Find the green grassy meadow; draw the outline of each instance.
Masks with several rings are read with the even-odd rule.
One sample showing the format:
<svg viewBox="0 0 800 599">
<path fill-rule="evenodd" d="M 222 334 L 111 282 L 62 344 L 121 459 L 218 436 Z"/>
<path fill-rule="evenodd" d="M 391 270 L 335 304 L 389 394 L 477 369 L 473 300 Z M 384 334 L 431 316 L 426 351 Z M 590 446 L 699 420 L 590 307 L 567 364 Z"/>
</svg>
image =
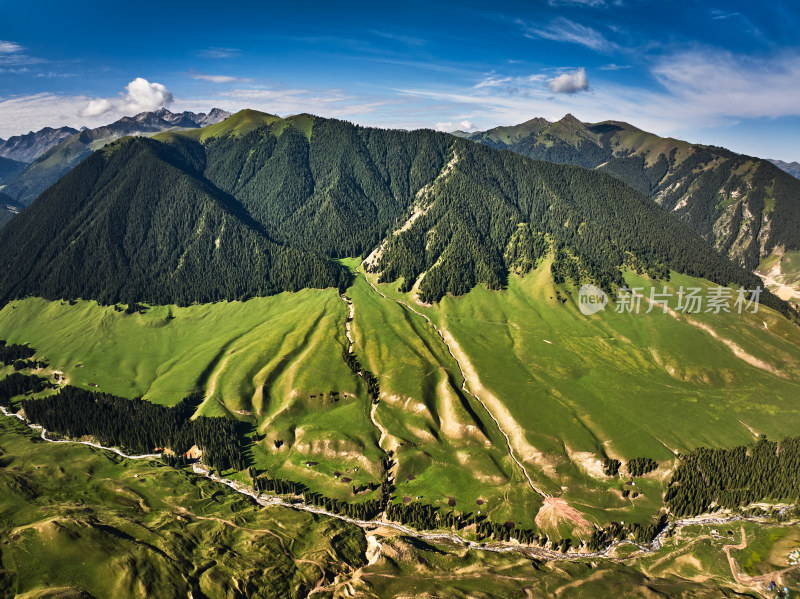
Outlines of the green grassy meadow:
<svg viewBox="0 0 800 599">
<path fill-rule="evenodd" d="M 253 424 L 252 463 L 272 476 L 296 480 L 335 498 L 359 501 L 341 475 L 357 485 L 380 481 L 382 458 L 391 450 L 397 459 L 397 500 L 421 501 L 447 509 L 487 512 L 492 520 L 530 527 L 536 524 L 552 534 L 584 536 L 580 519 L 597 526 L 613 520 L 646 522 L 657 513 L 676 453 L 702 446 L 724 447 L 750 443 L 757 432 L 774 439 L 796 434 L 800 424 L 800 328 L 763 306 L 756 314 L 664 314 L 659 308 L 638 314 L 617 314 L 612 303 L 604 312 L 586 317 L 577 310 L 575 291 L 554 288 L 547 260 L 526 277 L 511 276 L 506 291 L 490 291 L 481 285 L 462 297 L 446 297 L 435 307 L 417 304 L 413 295 L 397 293 L 397 283 L 376 285 L 385 298 L 374 291 L 361 272 L 346 293 L 356 309 L 351 331 L 358 360 L 379 378 L 381 395 L 372 420 L 364 380 L 351 372 L 342 359 L 348 307 L 335 290 L 309 290 L 250 300 L 184 307 L 154 306 L 131 316 L 91 302 L 48 302 L 34 298 L 11 302 L 0 311 L 0 339 L 30 344 L 73 384 L 171 405 L 196 388 L 206 392 L 199 414 L 232 417 Z M 604 476 L 601 464 L 605 456 L 626 461 L 637 456 L 655 458 L 660 468 L 641 478 Z M 504 434 L 508 436 L 514 453 L 538 488 L 567 502 L 577 515 L 541 510 L 543 499 L 527 485 L 521 469 L 511 459 Z M 711 286 L 706 282 L 673 273 L 668 287 Z M 651 280 L 629 272 L 627 282 L 647 295 Z M 456 357 L 467 376 L 467 389 L 485 403 L 462 391 L 464 380 Z M 430 317 L 449 346 L 421 314 Z M 359 260 L 342 261 L 355 271 Z"/>
<path fill-rule="evenodd" d="M 281 507 L 260 508 L 227 487 L 153 460 L 131 460 L 85 446 L 44 443 L 17 419 L 1 417 L 0 426 L 0 595 L 25 598 L 142 597 L 192 596 L 213 599 L 242 596 L 275 598 L 348 596 L 357 598 L 422 596 L 446 599 L 575 596 L 601 599 L 613 594 L 622 598 L 666 596 L 729 597 L 735 594 L 719 541 L 707 542 L 704 526 L 691 532 L 701 540 L 679 539 L 692 550 L 704 550 L 695 562 L 673 541 L 651 556 L 623 561 L 536 562 L 515 553 L 494 553 L 450 545 L 437 546 L 384 529 L 366 532 L 337 520 Z"/>
<path fill-rule="evenodd" d="M 16 419 L 2 417 L 0 423 L 0 595 L 24 597 L 178 597 L 193 593 L 195 597 L 261 596 L 291 597 L 307 593 L 321 581 L 332 582 L 335 576 L 349 573 L 364 562 L 365 540 L 361 531 L 347 524 L 280 507 L 264 509 L 222 486 L 151 460 L 127 460 L 113 454 L 84 446 L 46 444 Z"/>
</svg>

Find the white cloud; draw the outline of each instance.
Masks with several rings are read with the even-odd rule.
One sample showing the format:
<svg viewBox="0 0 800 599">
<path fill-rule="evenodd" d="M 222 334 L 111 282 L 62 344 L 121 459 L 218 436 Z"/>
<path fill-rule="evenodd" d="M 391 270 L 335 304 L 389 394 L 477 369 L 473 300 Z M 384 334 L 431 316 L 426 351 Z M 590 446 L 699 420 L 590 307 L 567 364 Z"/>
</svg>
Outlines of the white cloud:
<svg viewBox="0 0 800 599">
<path fill-rule="evenodd" d="M 110 111 L 113 107 L 110 101 L 106 99 L 92 99 L 85 108 L 79 111 L 79 116 L 90 117 L 98 116 Z"/>
<path fill-rule="evenodd" d="M 32 57 L 24 53 L 25 48 L 16 42 L 4 40 L 0 40 L 0 65 L 9 66 L 17 66 L 44 62 L 40 59 Z"/>
<path fill-rule="evenodd" d="M 209 48 L 198 52 L 197 55 L 204 58 L 211 58 L 215 59 L 230 58 L 236 57 L 240 54 L 240 50 L 235 48 L 211 47 Z"/>
<path fill-rule="evenodd" d="M 573 71 L 563 73 L 551 79 L 547 82 L 548 86 L 553 92 L 558 93 L 573 94 L 580 91 L 585 91 L 589 89 L 589 83 L 586 74 L 585 68 L 581 67 Z"/>
<path fill-rule="evenodd" d="M 251 79 L 241 78 L 232 76 L 220 75 L 214 75 L 198 74 L 196 73 L 191 75 L 192 78 L 198 80 L 203 80 L 218 84 L 229 83 L 244 83 L 252 81 Z"/>
<path fill-rule="evenodd" d="M 153 111 L 166 106 L 172 103 L 174 98 L 172 94 L 163 84 L 157 83 L 152 83 L 142 78 L 136 78 L 126 86 L 127 93 L 123 101 L 125 102 L 123 110 L 134 112 Z"/>
<path fill-rule="evenodd" d="M 126 93 L 122 98 L 97 98 L 90 101 L 87 106 L 80 110 L 78 114 L 84 117 L 94 117 L 109 113 L 115 113 L 119 115 L 130 115 L 145 112 L 153 111 L 171 104 L 174 99 L 172 93 L 162 84 L 148 81 L 141 77 L 133 80 L 125 87 Z"/>
<path fill-rule="evenodd" d="M 554 41 L 578 44 L 597 51 L 607 52 L 619 48 L 616 44 L 607 39 L 603 34 L 592 28 L 563 17 L 558 17 L 545 26 L 528 26 L 522 23 L 527 37 L 534 38 L 541 38 Z"/>
<path fill-rule="evenodd" d="M 475 128 L 469 120 L 463 120 L 459 122 L 450 121 L 446 122 L 437 122 L 434 127 L 437 131 L 450 132 L 457 130 L 468 132 L 474 130 Z"/>
<path fill-rule="evenodd" d="M 9 54 L 21 52 L 24 48 L 22 46 L 15 42 L 0 40 L 0 54 Z"/>
</svg>

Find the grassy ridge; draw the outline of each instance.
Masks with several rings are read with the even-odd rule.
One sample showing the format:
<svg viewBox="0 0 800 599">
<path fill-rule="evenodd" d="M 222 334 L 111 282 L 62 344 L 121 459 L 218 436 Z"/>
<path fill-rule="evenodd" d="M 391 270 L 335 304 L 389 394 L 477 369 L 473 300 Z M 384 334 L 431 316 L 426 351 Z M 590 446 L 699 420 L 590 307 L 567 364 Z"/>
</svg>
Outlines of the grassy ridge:
<svg viewBox="0 0 800 599">
<path fill-rule="evenodd" d="M 90 302 L 66 303 L 29 299 L 14 302 L 0 311 L 0 336 L 15 344 L 29 342 L 75 385 L 97 384 L 102 391 L 170 404 L 197 386 L 207 391 L 200 414 L 229 416 L 254 423 L 257 436 L 250 450 L 255 467 L 271 476 L 299 481 L 338 500 L 367 500 L 371 493 L 352 494 L 351 486 L 379 482 L 385 450 L 397 453 L 397 495 L 448 509 L 451 496 L 458 511 L 488 511 L 492 520 L 532 526 L 542 504 L 509 456 L 505 439 L 482 405 L 461 390 L 463 381 L 458 365 L 437 333 L 416 311 L 430 316 L 453 346 L 468 376 L 468 388 L 484 400 L 538 487 L 562 498 L 593 525 L 615 520 L 647 522 L 660 507 L 663 488 L 676 453 L 700 446 L 720 447 L 747 444 L 757 432 L 775 439 L 795 433 L 800 424 L 797 400 L 800 395 L 800 334 L 795 326 L 765 307 L 753 316 L 697 314 L 675 318 L 658 310 L 643 315 L 616 314 L 612 308 L 588 318 L 579 313 L 572 297 L 553 286 L 548 260 L 525 278 L 511 277 L 507 291 L 495 292 L 480 286 L 461 298 L 446 297 L 437 308 L 416 304 L 411 294 L 398 294 L 396 283 L 378 285 L 388 299 L 380 298 L 360 274 L 347 293 L 356 308 L 352 330 L 359 361 L 379 377 L 381 396 L 372 421 L 365 383 L 344 364 L 346 304 L 334 290 L 311 290 L 254 300 L 177 308 L 169 305 L 150 308 L 143 314 L 126 315 Z M 604 458 L 652 457 L 661 463 L 655 472 L 635 479 L 638 498 L 622 497 L 627 476 L 605 477 L 601 464 Z M 552 534 L 575 535 L 577 522 L 545 510 L 538 523 Z M 674 274 L 669 286 L 710 286 L 701 280 Z M 629 284 L 648 288 L 650 280 L 628 273 Z M 392 300 L 406 301 L 413 311 Z"/>
<path fill-rule="evenodd" d="M 380 557 L 368 566 L 364 554 L 368 544 L 364 533 L 342 522 L 284 508 L 257 508 L 225 487 L 148 460 L 133 461 L 83 446 L 38 443 L 34 433 L 13 419 L 0 418 L 0 566 L 0 594 L 24 597 L 80 597 L 82 591 L 96 597 L 184 596 L 187 592 L 212 599 L 243 595 L 281 598 L 304 596 L 317 584 L 330 585 L 337 575 L 338 586 L 356 597 L 433 596 L 449 599 L 472 597 L 497 599 L 526 594 L 533 597 L 549 597 L 572 590 L 587 598 L 660 596 L 731 597 L 732 578 L 721 548 L 728 539 L 709 540 L 710 526 L 684 530 L 655 555 L 624 563 L 535 563 L 517 554 L 484 552 L 449 546 L 438 547 L 386 531 L 374 531 L 381 546 Z M 735 555 L 748 565 L 755 554 L 774 556 L 779 560 L 792 529 L 746 527 L 754 552 Z M 783 579 L 792 589 L 797 587 L 796 574 Z M 754 562 L 757 572 L 765 566 Z"/>
<path fill-rule="evenodd" d="M 364 563 L 365 538 L 359 530 L 341 522 L 283 508 L 261 509 L 224 487 L 170 468 L 156 461 L 122 459 L 113 454 L 81 446 L 55 445 L 36 441 L 35 434 L 13 418 L 0 417 L 0 503 L 2 544 L 0 548 L 0 596 L 78 596 L 79 589 L 95 597 L 185 596 L 188 591 L 203 597 L 255 596 L 293 597 L 307 593 L 324 577 L 328 581 Z"/>
<path fill-rule="evenodd" d="M 703 329 L 658 311 L 638 315 L 616 314 L 612 308 L 590 318 L 580 314 L 572 297 L 562 304 L 549 276 L 549 261 L 525 278 L 512 277 L 507 291 L 493 292 L 479 286 L 462 298 L 445 297 L 438 308 L 415 305 L 448 331 L 466 354 L 485 390 L 501 399 L 510 412 L 509 430 L 520 425 L 526 432 L 519 451 L 543 486 L 552 492 L 561 492 L 570 504 L 601 521 L 615 518 L 629 520 L 631 512 L 643 517 L 659 509 L 662 475 L 670 467 L 674 451 L 685 451 L 700 446 L 731 446 L 752 441 L 754 431 L 778 438 L 793 434 L 800 422 L 797 410 L 800 393 L 800 330 L 772 311 L 762 307 L 757 315 L 696 314 L 691 317 L 775 370 L 775 374 L 753 366 Z M 598 461 L 605 456 L 627 459 L 642 454 L 662 461 L 662 469 L 637 481 L 638 499 L 622 499 L 623 480 L 598 475 Z M 690 286 L 711 287 L 707 282 L 674 274 L 669 287 Z M 411 294 L 398 294 L 395 284 L 378 286 L 387 295 L 412 303 Z M 653 282 L 629 273 L 629 284 L 649 289 Z M 544 453 L 544 463 L 535 453 Z"/>
<path fill-rule="evenodd" d="M 206 386 L 215 373 L 221 399 L 227 389 L 231 411 L 248 407 L 259 379 L 253 381 L 247 366 L 239 361 L 241 349 L 245 346 L 265 364 L 290 343 L 283 340 L 308 314 L 328 315 L 319 321 L 318 352 L 314 354 L 323 369 L 296 369 L 286 376 L 299 378 L 296 382 L 279 381 L 285 388 L 295 386 L 299 389 L 348 389 L 349 370 L 337 368 L 343 335 L 337 319 L 343 318 L 344 309 L 334 290 L 306 290 L 293 294 L 285 294 L 243 302 L 224 302 L 186 307 L 164 306 L 149 307 L 144 314 L 127 315 L 91 302 L 49 302 L 34 298 L 13 302 L 0 311 L 0 332 L 11 343 L 28 343 L 48 359 L 52 368 L 64 372 L 73 385 L 97 384 L 101 390 L 127 397 L 141 396 L 157 403 L 173 406 L 193 388 Z M 229 359 L 221 370 L 219 362 L 227 355 Z"/>
</svg>

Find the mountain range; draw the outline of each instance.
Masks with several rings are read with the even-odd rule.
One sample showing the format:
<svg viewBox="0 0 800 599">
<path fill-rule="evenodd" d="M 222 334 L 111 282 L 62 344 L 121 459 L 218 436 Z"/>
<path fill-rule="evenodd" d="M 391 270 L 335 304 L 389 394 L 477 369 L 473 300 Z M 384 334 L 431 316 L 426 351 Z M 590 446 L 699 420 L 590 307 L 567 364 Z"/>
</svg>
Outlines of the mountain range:
<svg viewBox="0 0 800 599">
<path fill-rule="evenodd" d="M 800 163 L 796 162 L 787 162 L 780 160 L 773 159 L 769 159 L 769 161 L 786 172 L 797 178 L 800 178 Z"/>
<path fill-rule="evenodd" d="M 609 291 L 623 282 L 621 269 L 631 267 L 659 278 L 674 270 L 725 284 L 736 283 L 752 289 L 759 279 L 708 249 L 701 238 L 642 194 L 609 174 L 500 152 L 450 135 L 425 130 L 409 132 L 364 128 L 340 121 L 301 114 L 285 119 L 254 111 L 243 111 L 220 123 L 205 128 L 116 141 L 82 162 L 0 232 L 0 250 L 16 267 L 0 275 L 0 293 L 5 300 L 32 294 L 51 299 L 67 298 L 174 303 L 236 299 L 307 287 L 343 286 L 349 274 L 332 259 L 372 253 L 370 265 L 386 281 L 399 280 L 402 290 L 417 288 L 422 301 L 435 302 L 447 294 L 462 295 L 481 282 L 493 290 L 504 287 L 510 271 L 528 271 L 548 252 L 556 252 L 552 270 L 557 281 L 591 281 Z"/>
<path fill-rule="evenodd" d="M 173 113 L 163 108 L 153 112 L 144 112 L 132 117 L 124 117 L 113 123 L 92 129 L 85 129 L 79 132 L 73 130 L 69 136 L 53 136 L 53 131 L 65 132 L 67 128 L 56 130 L 47 130 L 34 134 L 30 134 L 29 145 L 40 149 L 49 146 L 34 157 L 30 164 L 15 178 L 6 184 L 4 192 L 21 204 L 27 206 L 40 194 L 97 149 L 121 137 L 135 135 L 148 135 L 172 129 L 197 128 L 213 124 L 226 118 L 230 114 L 217 108 L 211 110 L 208 114 L 187 112 Z"/>
<path fill-rule="evenodd" d="M 318 590 L 368 597 L 402 597 L 412 585 L 420 596 L 467 597 L 551 596 L 567 586 L 582 596 L 751 596 L 764 579 L 742 586 L 724 543 L 741 537 L 752 547 L 795 547 L 785 542 L 797 517 L 797 465 L 800 454 L 800 329 L 791 306 L 770 294 L 736 314 L 736 290 L 762 284 L 752 270 L 714 250 L 690 222 L 655 202 L 652 190 L 623 181 L 640 155 L 611 158 L 614 170 L 540 160 L 498 147 L 517 138 L 502 131 L 491 144 L 431 130 L 384 130 L 302 113 L 286 118 L 248 109 L 205 127 L 178 127 L 181 115 L 142 116 L 166 131 L 116 139 L 91 152 L 0 230 L 0 363 L 0 406 L 46 430 L 32 430 L 15 418 L 0 418 L 0 503 L 6 522 L 0 585 L 22 596 L 139 596 L 192 592 L 193 596 L 308 596 Z M 602 152 L 589 138 L 570 146 L 556 138 L 594 125 L 533 121 L 519 139 L 551 128 L 550 158 Z M 579 289 L 591 282 L 611 296 L 598 313 L 586 314 Z M 87 445 L 87 441 L 140 459 L 127 459 Z M 64 554 L 95 556 L 77 567 Z M 217 547 L 207 570 L 208 553 L 196 549 L 205 543 Z M 22 569 L 33 553 L 45 568 Z M 11 212 L 23 209 L 13 198 L 0 196 Z M 787 248 L 780 260 L 791 265 L 798 254 Z M 730 311 L 712 307 L 727 292 Z"/>
<path fill-rule="evenodd" d="M 46 127 L 38 131 L 11 137 L 6 140 L 0 139 L 0 156 L 22 162 L 29 163 L 33 161 L 46 151 L 72 135 L 79 133 L 76 129 L 69 127 L 56 128 Z"/>
<path fill-rule="evenodd" d="M 696 231 L 712 246 L 746 268 L 754 271 L 770 255 L 800 248 L 800 181 L 768 161 L 738 154 L 722 148 L 695 144 L 651 134 L 624 122 L 583 123 L 570 114 L 553 123 L 538 117 L 518 125 L 471 133 L 455 132 L 461 136 L 498 149 L 506 149 L 533 158 L 577 165 L 606 172 L 622 180 L 647 195 L 665 210 L 675 215 Z"/>
</svg>

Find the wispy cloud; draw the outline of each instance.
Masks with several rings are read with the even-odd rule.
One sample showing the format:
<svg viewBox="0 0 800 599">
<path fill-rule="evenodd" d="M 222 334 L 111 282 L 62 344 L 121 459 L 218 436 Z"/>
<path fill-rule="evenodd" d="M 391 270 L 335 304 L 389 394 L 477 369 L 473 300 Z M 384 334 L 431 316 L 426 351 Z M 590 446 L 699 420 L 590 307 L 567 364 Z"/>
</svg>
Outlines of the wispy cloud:
<svg viewBox="0 0 800 599">
<path fill-rule="evenodd" d="M 92 121 L 79 117 L 78 113 L 84 107 L 90 99 L 85 96 L 65 96 L 48 93 L 30 95 L 8 98 L 0 98 L 0 137 L 6 138 L 12 135 L 22 134 L 48 126 L 60 126 L 65 125 L 77 127 Z"/>
<path fill-rule="evenodd" d="M 373 34 L 377 36 L 395 41 L 408 46 L 422 46 L 426 44 L 425 40 L 421 38 L 405 35 L 376 30 L 373 30 Z"/>
<path fill-rule="evenodd" d="M 238 56 L 241 54 L 241 50 L 236 48 L 220 47 L 211 47 L 197 52 L 197 56 L 204 58 L 220 59 L 227 58 L 233 58 Z"/>
<path fill-rule="evenodd" d="M 734 117 L 775 117 L 800 115 L 800 104 L 796 101 L 800 93 L 800 53 L 787 53 L 766 59 L 762 59 L 725 52 L 710 52 L 704 47 L 662 58 L 652 69 L 654 75 L 670 95 L 677 98 L 699 116 Z"/>
<path fill-rule="evenodd" d="M 207 81 L 218 84 L 231 83 L 247 83 L 252 82 L 252 79 L 223 75 L 212 75 L 196 73 L 192 73 L 191 76 L 194 79 Z"/>
<path fill-rule="evenodd" d="M 523 27 L 526 36 L 532 38 L 540 38 L 560 42 L 578 44 L 597 51 L 607 52 L 618 49 L 618 45 L 608 39 L 600 32 L 592 28 L 563 17 L 559 17 L 544 25 L 527 25 L 522 22 L 518 23 Z"/>
<path fill-rule="evenodd" d="M 599 7 L 602 7 L 606 5 L 606 0 L 549 0 L 548 4 L 553 7 L 568 6 Z"/>
<path fill-rule="evenodd" d="M 740 16 L 740 12 L 729 12 L 717 9 L 713 9 L 711 12 L 711 18 L 715 20 L 723 20 L 735 17 Z"/>
<path fill-rule="evenodd" d="M 628 69 L 633 67 L 630 65 L 619 65 L 614 63 L 611 63 L 598 67 L 599 70 L 610 71 L 615 71 Z"/>
<path fill-rule="evenodd" d="M 338 89 L 317 89 L 243 88 L 226 90 L 219 95 L 227 101 L 213 100 L 213 104 L 229 110 L 248 107 L 279 114 L 295 114 L 305 112 L 323 116 L 343 118 L 370 114 L 380 107 L 392 102 L 386 98 L 370 97 L 350 94 Z"/>
<path fill-rule="evenodd" d="M 0 65 L 12 67 L 40 63 L 45 61 L 41 59 L 33 57 L 25 53 L 25 48 L 19 44 L 12 41 L 0 40 Z"/>
<path fill-rule="evenodd" d="M 12 54 L 21 52 L 24 49 L 21 45 L 15 42 L 0 40 L 0 54 Z"/>
</svg>

